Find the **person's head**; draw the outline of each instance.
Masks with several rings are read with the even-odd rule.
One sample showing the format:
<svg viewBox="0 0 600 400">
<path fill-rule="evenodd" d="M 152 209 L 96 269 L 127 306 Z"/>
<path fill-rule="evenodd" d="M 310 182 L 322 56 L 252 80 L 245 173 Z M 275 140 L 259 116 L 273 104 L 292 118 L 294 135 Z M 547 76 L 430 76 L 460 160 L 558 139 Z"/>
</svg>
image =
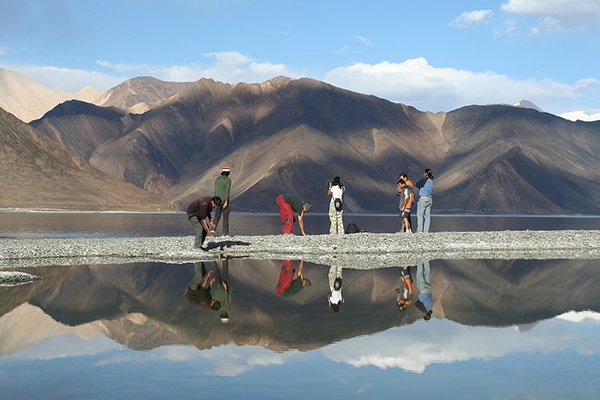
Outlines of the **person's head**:
<svg viewBox="0 0 600 400">
<path fill-rule="evenodd" d="M 220 313 L 220 318 L 221 322 L 225 324 L 229 323 L 229 318 L 228 313 L 222 313 L 221 315 Z"/>
<path fill-rule="evenodd" d="M 222 203 L 222 199 L 218 196 L 213 196 L 211 202 L 212 207 L 220 207 Z"/>
<path fill-rule="evenodd" d="M 303 205 L 303 209 L 304 213 L 308 212 L 312 209 L 312 205 L 308 203 L 305 202 Z"/>
<path fill-rule="evenodd" d="M 405 180 L 401 179 L 400 178 L 397 182 L 397 188 L 400 189 L 404 188 L 406 185 L 406 184 Z"/>
<path fill-rule="evenodd" d="M 225 176 L 229 176 L 230 174 L 230 167 L 223 167 L 221 170 L 221 175 Z"/>
<path fill-rule="evenodd" d="M 399 174 L 399 178 L 405 181 L 409 178 L 408 177 L 406 173 L 404 172 L 402 172 Z"/>
<path fill-rule="evenodd" d="M 425 169 L 423 173 L 423 176 L 428 178 L 430 179 L 434 179 L 433 175 L 430 169 Z"/>
<path fill-rule="evenodd" d="M 342 186 L 340 177 L 338 176 L 336 176 L 332 181 L 332 186 L 340 186 L 340 187 Z"/>
</svg>

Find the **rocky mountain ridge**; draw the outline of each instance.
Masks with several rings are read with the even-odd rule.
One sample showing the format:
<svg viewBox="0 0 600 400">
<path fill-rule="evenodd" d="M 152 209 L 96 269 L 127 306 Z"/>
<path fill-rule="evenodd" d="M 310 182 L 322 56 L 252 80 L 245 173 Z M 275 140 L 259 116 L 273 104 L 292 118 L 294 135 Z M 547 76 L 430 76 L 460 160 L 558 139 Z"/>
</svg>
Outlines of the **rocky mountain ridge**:
<svg viewBox="0 0 600 400">
<path fill-rule="evenodd" d="M 103 172 L 150 191 L 162 194 L 181 207 L 199 195 L 212 193 L 213 182 L 224 164 L 232 167 L 233 197 L 237 211 L 272 211 L 276 194 L 295 191 L 323 211 L 327 209 L 326 184 L 333 176 L 340 175 L 347 186 L 345 201 L 349 211 L 375 211 L 392 212 L 396 210 L 395 183 L 399 172 L 404 171 L 416 182 L 423 168 L 431 168 L 436 176 L 436 202 L 433 210 L 440 212 L 569 213 L 597 213 L 600 209 L 593 199 L 600 197 L 599 137 L 600 123 L 573 122 L 529 108 L 501 105 L 464 107 L 447 113 L 422 112 L 412 107 L 345 90 L 315 80 L 278 78 L 261 84 L 232 85 L 201 79 L 144 114 L 135 115 L 115 110 L 110 115 L 93 105 L 77 104 L 78 114 L 66 110 L 75 106 L 67 102 L 31 124 L 42 133 L 63 143 Z"/>
</svg>

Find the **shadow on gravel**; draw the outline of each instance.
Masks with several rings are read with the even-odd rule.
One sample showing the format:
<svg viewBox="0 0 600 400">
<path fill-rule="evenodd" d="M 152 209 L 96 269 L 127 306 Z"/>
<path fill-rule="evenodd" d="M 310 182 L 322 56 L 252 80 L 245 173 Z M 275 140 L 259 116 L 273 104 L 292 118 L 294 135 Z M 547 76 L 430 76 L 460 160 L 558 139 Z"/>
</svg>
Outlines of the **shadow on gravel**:
<svg viewBox="0 0 600 400">
<path fill-rule="evenodd" d="M 222 241 L 214 241 L 207 244 L 206 245 L 206 249 L 209 250 L 217 249 L 224 250 L 226 246 L 227 247 L 240 246 L 250 246 L 251 243 L 247 242 L 231 240 L 226 240 Z"/>
</svg>

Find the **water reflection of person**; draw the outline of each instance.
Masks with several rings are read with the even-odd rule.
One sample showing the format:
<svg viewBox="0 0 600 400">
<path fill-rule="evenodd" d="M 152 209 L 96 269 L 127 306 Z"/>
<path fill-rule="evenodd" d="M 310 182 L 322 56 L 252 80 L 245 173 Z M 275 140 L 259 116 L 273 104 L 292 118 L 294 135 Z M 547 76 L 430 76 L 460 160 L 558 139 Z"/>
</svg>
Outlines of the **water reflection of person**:
<svg viewBox="0 0 600 400">
<path fill-rule="evenodd" d="M 187 288 L 185 294 L 189 301 L 198 306 L 207 309 L 211 308 L 214 310 L 220 309 L 220 303 L 211 297 L 211 288 L 214 281 L 209 281 L 212 273 L 211 269 L 208 272 L 204 263 L 205 262 L 194 262 L 195 274 Z"/>
<path fill-rule="evenodd" d="M 337 266 L 331 265 L 328 274 L 329 291 L 326 296 L 328 300 L 328 304 L 331 309 L 335 312 L 339 312 L 340 306 L 344 302 L 342 294 L 342 266 Z"/>
<path fill-rule="evenodd" d="M 304 288 L 311 286 L 311 281 L 303 276 L 304 264 L 304 260 L 300 260 L 297 273 L 297 277 L 294 279 L 295 270 L 292 261 L 288 259 L 282 260 L 282 265 L 276 291 L 279 296 L 288 297 L 294 296 Z"/>
<path fill-rule="evenodd" d="M 430 320 L 432 315 L 432 308 L 433 304 L 432 295 L 432 288 L 430 278 L 430 266 L 429 261 L 426 261 L 417 265 L 417 287 L 419 291 L 418 300 L 415 305 L 423 314 L 423 318 L 426 320 Z"/>
<path fill-rule="evenodd" d="M 404 311 L 412 304 L 413 288 L 413 281 L 409 266 L 405 265 L 401 268 L 401 287 L 396 288 L 396 303 L 400 310 Z"/>
<path fill-rule="evenodd" d="M 215 267 L 215 277 L 211 279 L 211 286 L 213 286 L 213 298 L 219 302 L 219 306 L 216 310 L 219 314 L 222 323 L 229 323 L 230 299 L 229 295 L 230 287 L 228 280 L 228 259 L 223 259 L 223 270 L 222 274 L 217 264 Z"/>
</svg>

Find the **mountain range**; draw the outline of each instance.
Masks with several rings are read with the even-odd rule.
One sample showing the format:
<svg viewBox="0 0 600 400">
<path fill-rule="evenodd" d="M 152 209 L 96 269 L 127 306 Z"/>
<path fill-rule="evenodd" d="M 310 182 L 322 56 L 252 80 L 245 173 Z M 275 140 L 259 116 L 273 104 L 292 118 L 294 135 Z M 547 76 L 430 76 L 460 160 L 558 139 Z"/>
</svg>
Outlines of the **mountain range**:
<svg viewBox="0 0 600 400">
<path fill-rule="evenodd" d="M 422 112 L 413 107 L 345 90 L 311 79 L 276 78 L 261 84 L 227 84 L 205 79 L 190 83 L 175 84 L 144 77 L 125 82 L 102 95 L 103 106 L 75 100 L 65 101 L 29 124 L 40 133 L 63 145 L 107 175 L 161 195 L 181 208 L 197 196 L 212 194 L 214 180 L 224 165 L 232 168 L 232 203 L 235 211 L 275 211 L 274 199 L 278 193 L 295 192 L 322 211 L 327 210 L 326 183 L 338 174 L 347 187 L 345 197 L 346 211 L 396 211 L 395 181 L 402 170 L 416 182 L 424 168 L 431 168 L 436 176 L 435 212 L 534 213 L 598 213 L 600 193 L 600 122 L 573 122 L 538 110 L 524 100 L 518 105 L 467 106 L 447 113 Z"/>
</svg>

